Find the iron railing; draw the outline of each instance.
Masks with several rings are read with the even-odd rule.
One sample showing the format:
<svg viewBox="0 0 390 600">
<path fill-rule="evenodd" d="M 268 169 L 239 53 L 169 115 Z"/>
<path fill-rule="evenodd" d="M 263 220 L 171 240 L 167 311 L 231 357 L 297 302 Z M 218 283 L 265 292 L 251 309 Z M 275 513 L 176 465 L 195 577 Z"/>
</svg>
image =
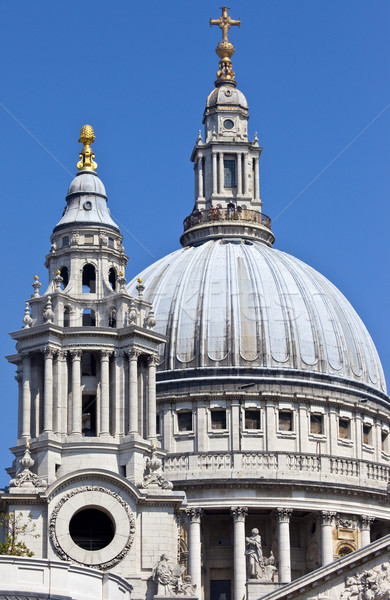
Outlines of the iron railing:
<svg viewBox="0 0 390 600">
<path fill-rule="evenodd" d="M 266 215 L 258 211 L 245 209 L 240 207 L 236 208 L 213 208 L 215 207 L 205 210 L 196 210 L 186 217 L 183 223 L 185 231 L 194 226 L 205 223 L 209 223 L 221 221 L 243 221 L 261 224 L 271 230 L 271 219 Z"/>
</svg>

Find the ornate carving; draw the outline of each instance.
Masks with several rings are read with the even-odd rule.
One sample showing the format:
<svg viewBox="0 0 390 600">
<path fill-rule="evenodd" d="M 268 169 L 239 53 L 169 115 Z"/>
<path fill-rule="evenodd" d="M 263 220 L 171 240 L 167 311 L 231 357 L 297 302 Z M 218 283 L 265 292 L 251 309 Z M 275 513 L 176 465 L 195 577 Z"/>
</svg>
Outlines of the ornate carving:
<svg viewBox="0 0 390 600">
<path fill-rule="evenodd" d="M 133 348 L 125 352 L 128 354 L 129 360 L 138 360 L 138 357 L 142 354 L 141 350 Z"/>
<path fill-rule="evenodd" d="M 80 349 L 71 349 L 70 352 L 72 359 L 72 361 L 80 360 L 82 355 L 82 350 Z"/>
<path fill-rule="evenodd" d="M 352 529 L 350 530 L 356 529 L 357 525 L 357 523 L 356 519 L 352 518 L 343 517 L 339 515 L 337 515 L 336 522 L 336 524 L 338 528 L 347 529 Z"/>
<path fill-rule="evenodd" d="M 321 514 L 321 525 L 332 525 L 336 516 L 337 513 L 336 512 L 328 511 L 322 511 Z"/>
<path fill-rule="evenodd" d="M 110 356 L 112 355 L 112 351 L 111 351 L 107 349 L 103 349 L 102 351 L 101 349 L 101 360 L 109 360 Z"/>
<path fill-rule="evenodd" d="M 202 514 L 202 509 L 199 507 L 190 507 L 192 508 L 187 508 L 186 511 L 185 511 L 191 523 L 192 522 L 200 523 Z"/>
<path fill-rule="evenodd" d="M 289 523 L 293 509 L 291 508 L 277 508 L 277 514 L 278 522 L 280 522 Z"/>
<path fill-rule="evenodd" d="M 24 328 L 30 328 L 33 322 L 33 320 L 30 313 L 30 306 L 28 301 L 26 301 L 25 309 L 24 314 L 22 321 L 24 324 Z"/>
<path fill-rule="evenodd" d="M 154 313 L 153 308 L 150 308 L 148 316 L 145 321 L 145 325 L 147 328 L 152 329 L 156 324 L 155 316 Z"/>
<path fill-rule="evenodd" d="M 157 585 L 157 595 L 168 597 L 173 597 L 185 595 L 188 596 L 195 596 L 197 586 L 192 584 L 191 577 L 187 576 L 182 581 L 182 574 L 186 568 L 176 563 L 173 567 L 169 562 L 166 554 L 162 554 L 158 562 L 153 569 L 152 574 L 152 578 Z"/>
<path fill-rule="evenodd" d="M 46 305 L 43 312 L 43 316 L 44 322 L 52 322 L 54 317 L 54 312 L 52 308 L 51 296 L 48 296 Z"/>
<path fill-rule="evenodd" d="M 39 282 L 39 278 L 36 274 L 34 277 L 34 282 L 33 280 L 32 286 L 34 290 L 34 297 L 39 297 L 39 290 L 42 284 Z"/>
<path fill-rule="evenodd" d="M 231 507 L 231 513 L 233 514 L 234 518 L 235 521 L 239 521 L 244 522 L 248 512 L 248 508 L 246 507 L 242 507 L 236 506 L 238 507 Z"/>
<path fill-rule="evenodd" d="M 22 471 L 18 474 L 16 478 L 12 479 L 9 484 L 9 487 L 13 487 L 38 488 L 47 487 L 47 482 L 43 479 L 40 478 L 35 474 L 30 471 L 30 467 L 31 467 L 36 463 L 31 457 L 29 448 L 29 444 L 27 441 L 24 455 L 19 462 L 22 467 L 24 467 Z"/>
<path fill-rule="evenodd" d="M 355 575 L 347 577 L 345 581 L 345 588 L 340 597 L 343 600 L 349 600 L 353 598 L 359 598 L 363 600 L 388 600 L 390 593 L 390 563 L 386 562 L 381 565 L 372 569 L 361 572 L 357 572 Z"/>
<path fill-rule="evenodd" d="M 53 347 L 49 346 L 45 346 L 47 347 L 44 347 L 43 352 L 45 356 L 45 357 L 49 358 L 53 358 L 54 355 L 56 351 Z"/>
<path fill-rule="evenodd" d="M 92 566 L 100 570 L 107 570 L 113 567 L 125 557 L 129 550 L 133 542 L 135 533 L 135 519 L 133 514 L 130 510 L 128 504 L 115 492 L 102 486 L 85 485 L 81 487 L 75 488 L 71 490 L 63 496 L 52 511 L 49 523 L 49 533 L 52 544 L 59 556 L 64 560 L 74 562 L 78 564 L 85 564 L 76 560 L 64 551 L 56 535 L 56 521 L 60 510 L 67 501 L 75 495 L 89 491 L 96 492 L 101 492 L 109 495 L 122 505 L 125 511 L 129 520 L 130 528 L 130 532 L 126 542 L 121 551 L 112 559 L 106 562 L 86 566 Z"/>
<path fill-rule="evenodd" d="M 365 515 L 361 515 L 360 518 L 360 525 L 361 529 L 370 530 L 371 528 L 371 526 L 375 519 L 375 517 Z"/>
<path fill-rule="evenodd" d="M 254 528 L 251 532 L 251 536 L 246 538 L 246 549 L 245 553 L 247 558 L 247 579 L 255 579 L 263 581 L 273 581 L 277 570 L 275 558 L 271 550 L 269 558 L 264 557 L 262 549 L 261 539 L 258 528 Z"/>
<path fill-rule="evenodd" d="M 153 447 L 151 458 L 147 460 L 146 467 L 149 472 L 145 476 L 142 482 L 139 487 L 144 489 L 149 488 L 155 489 L 160 488 L 166 490 L 172 490 L 173 486 L 172 482 L 168 481 L 161 471 L 162 465 L 162 461 L 157 455 L 156 449 Z"/>
</svg>

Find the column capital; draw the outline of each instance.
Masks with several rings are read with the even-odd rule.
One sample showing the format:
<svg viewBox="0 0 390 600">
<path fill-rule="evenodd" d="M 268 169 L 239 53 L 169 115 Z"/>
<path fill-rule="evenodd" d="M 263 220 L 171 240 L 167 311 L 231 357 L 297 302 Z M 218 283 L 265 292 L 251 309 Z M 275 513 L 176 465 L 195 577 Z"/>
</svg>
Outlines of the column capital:
<svg viewBox="0 0 390 600">
<path fill-rule="evenodd" d="M 189 518 L 190 522 L 195 523 L 200 523 L 202 514 L 202 509 L 199 507 L 192 507 L 186 509 L 186 513 Z"/>
<path fill-rule="evenodd" d="M 82 350 L 80 349 L 72 349 L 70 350 L 70 354 L 71 356 L 73 361 L 80 360 L 82 355 Z"/>
<path fill-rule="evenodd" d="M 54 347 L 50 346 L 45 346 L 42 351 L 46 358 L 53 358 L 56 351 L 56 350 Z"/>
<path fill-rule="evenodd" d="M 151 366 L 157 366 L 159 359 L 160 358 L 156 355 L 149 355 L 147 359 L 148 365 Z"/>
<path fill-rule="evenodd" d="M 25 350 L 21 352 L 20 351 L 20 355 L 22 359 L 22 360 L 29 359 L 30 357 L 30 352 Z"/>
<path fill-rule="evenodd" d="M 101 355 L 101 360 L 109 360 L 109 359 L 112 354 L 112 350 L 106 349 L 102 349 L 100 353 Z"/>
<path fill-rule="evenodd" d="M 374 522 L 375 518 L 376 517 L 365 515 L 361 515 L 360 518 L 360 524 L 361 530 L 366 530 L 370 531 L 372 523 Z"/>
<path fill-rule="evenodd" d="M 234 521 L 245 522 L 245 517 L 246 517 L 248 513 L 248 509 L 249 508 L 245 507 L 235 506 L 237 507 L 231 507 L 230 511 L 234 518 Z"/>
<path fill-rule="evenodd" d="M 57 360 L 61 361 L 65 361 L 67 356 L 68 352 L 67 350 L 58 350 L 57 353 Z"/>
<path fill-rule="evenodd" d="M 277 508 L 277 514 L 278 522 L 283 523 L 289 523 L 293 510 L 292 508 L 286 508 L 282 507 L 284 508 Z"/>
<path fill-rule="evenodd" d="M 142 353 L 140 349 L 133 349 L 135 348 L 126 350 L 126 354 L 128 355 L 130 361 L 131 360 L 138 360 L 138 358 Z"/>
<path fill-rule="evenodd" d="M 324 526 L 328 525 L 332 525 L 337 514 L 336 512 L 332 511 L 328 511 L 324 510 L 326 511 L 321 511 L 321 525 Z"/>
</svg>

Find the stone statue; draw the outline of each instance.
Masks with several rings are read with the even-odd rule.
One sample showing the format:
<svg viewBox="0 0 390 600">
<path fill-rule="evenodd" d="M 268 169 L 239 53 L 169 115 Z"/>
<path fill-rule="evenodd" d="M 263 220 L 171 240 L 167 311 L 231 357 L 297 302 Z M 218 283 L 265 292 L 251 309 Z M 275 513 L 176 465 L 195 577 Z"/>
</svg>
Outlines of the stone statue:
<svg viewBox="0 0 390 600">
<path fill-rule="evenodd" d="M 390 564 L 387 562 L 378 567 L 358 573 L 353 576 L 347 577 L 345 581 L 345 588 L 341 595 L 341 600 L 390 600 Z"/>
<path fill-rule="evenodd" d="M 186 596 L 190 596 L 195 597 L 196 595 L 196 585 L 192 584 L 191 576 L 189 575 L 188 575 L 184 577 L 184 580 L 181 586 L 181 593 Z"/>
<path fill-rule="evenodd" d="M 162 554 L 159 561 L 153 569 L 152 574 L 152 578 L 157 585 L 157 595 L 160 596 L 174 597 L 181 594 L 182 585 L 183 585 L 181 578 L 183 572 L 185 568 L 177 564 L 173 566 L 168 562 L 168 558 L 166 554 Z"/>
<path fill-rule="evenodd" d="M 246 551 L 245 553 L 247 557 L 247 573 L 248 579 L 260 579 L 262 575 L 264 562 L 261 544 L 261 538 L 259 534 L 259 530 L 255 528 L 251 532 L 251 536 L 246 538 Z"/>
</svg>

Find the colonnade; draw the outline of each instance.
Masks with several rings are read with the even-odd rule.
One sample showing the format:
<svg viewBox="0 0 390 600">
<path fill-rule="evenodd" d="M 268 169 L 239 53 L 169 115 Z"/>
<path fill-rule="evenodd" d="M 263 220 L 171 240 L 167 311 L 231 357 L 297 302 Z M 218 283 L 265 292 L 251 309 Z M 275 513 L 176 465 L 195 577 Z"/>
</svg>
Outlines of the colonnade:
<svg viewBox="0 0 390 600">
<path fill-rule="evenodd" d="M 122 351 L 115 351 L 108 349 L 97 350 L 86 348 L 84 352 L 92 352 L 100 356 L 99 431 L 100 436 L 110 435 L 113 430 L 113 412 L 110 405 L 111 387 L 115 392 L 115 403 L 123 407 L 127 404 L 128 410 L 122 410 L 122 419 L 125 413 L 128 415 L 127 423 L 122 423 L 121 429 L 123 433 L 140 434 L 139 419 L 139 404 L 140 400 L 139 385 L 139 357 L 144 356 L 147 362 L 147 374 L 148 380 L 146 398 L 147 427 L 146 436 L 151 442 L 156 442 L 156 372 L 157 358 L 155 354 L 148 354 L 139 348 Z M 48 346 L 43 349 L 43 405 L 42 432 L 49 433 L 82 434 L 82 348 L 63 350 Z M 19 384 L 19 437 L 28 438 L 32 437 L 32 353 L 23 352 L 21 364 L 18 369 L 16 378 Z M 128 367 L 127 387 L 118 385 L 118 380 L 125 381 L 126 377 L 124 371 Z M 71 404 L 68 408 L 68 395 L 71 391 Z M 110 363 L 112 355 L 114 368 L 110 370 Z M 128 364 L 123 358 L 128 355 Z M 71 413 L 68 420 L 68 409 Z M 70 355 L 70 361 L 66 358 Z M 70 425 L 68 432 L 68 421 Z"/>
<path fill-rule="evenodd" d="M 234 600 L 240 600 L 246 595 L 245 587 L 247 579 L 246 558 L 245 554 L 246 546 L 246 536 L 250 535 L 250 532 L 245 533 L 245 523 L 248 512 L 248 508 L 244 506 L 235 506 L 230 509 L 233 519 L 234 533 L 233 562 L 234 560 L 233 574 Z M 291 556 L 290 533 L 290 521 L 294 509 L 287 507 L 276 508 L 278 549 L 278 582 L 284 584 L 291 582 Z M 189 526 L 189 572 L 192 579 L 192 583 L 197 585 L 197 589 L 201 590 L 201 521 L 203 512 L 201 507 L 193 507 L 186 510 Z M 322 566 L 333 562 L 333 547 L 332 528 L 335 522 L 336 513 L 331 511 L 320 511 L 321 527 L 321 560 Z M 361 546 L 369 545 L 370 541 L 370 530 L 374 517 L 360 515 Z"/>
<path fill-rule="evenodd" d="M 245 152 L 228 153 L 212 151 L 212 196 L 223 195 L 225 189 L 224 180 L 224 158 L 234 158 L 236 162 L 236 182 L 237 196 L 248 196 L 249 192 L 249 174 L 248 163 L 248 154 Z M 196 193 L 198 200 L 203 199 L 206 195 L 204 174 L 205 164 L 205 158 L 202 153 L 198 153 L 196 163 L 197 178 L 196 181 Z M 253 185 L 252 196 L 254 201 L 259 202 L 260 198 L 259 163 L 259 157 L 253 157 L 254 164 L 253 173 Z"/>
</svg>

